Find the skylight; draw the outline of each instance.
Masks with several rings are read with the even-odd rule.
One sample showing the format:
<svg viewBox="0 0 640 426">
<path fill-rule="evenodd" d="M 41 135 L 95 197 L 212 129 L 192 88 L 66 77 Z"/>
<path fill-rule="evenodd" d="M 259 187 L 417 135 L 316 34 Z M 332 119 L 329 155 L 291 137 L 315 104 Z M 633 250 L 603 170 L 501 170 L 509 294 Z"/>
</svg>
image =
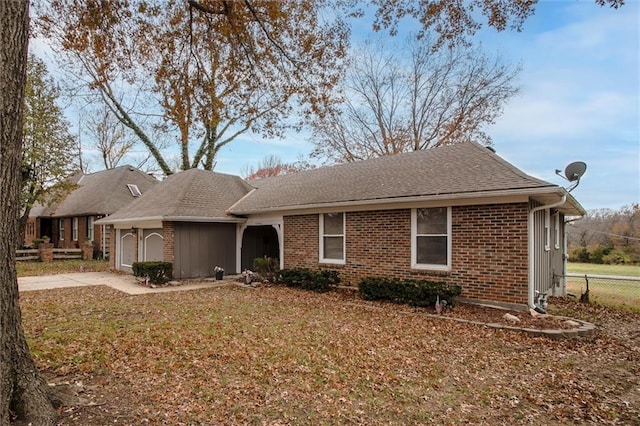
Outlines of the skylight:
<svg viewBox="0 0 640 426">
<path fill-rule="evenodd" d="M 127 184 L 127 186 L 133 197 L 138 197 L 141 195 L 141 191 L 139 189 L 137 185 L 133 184 Z"/>
</svg>

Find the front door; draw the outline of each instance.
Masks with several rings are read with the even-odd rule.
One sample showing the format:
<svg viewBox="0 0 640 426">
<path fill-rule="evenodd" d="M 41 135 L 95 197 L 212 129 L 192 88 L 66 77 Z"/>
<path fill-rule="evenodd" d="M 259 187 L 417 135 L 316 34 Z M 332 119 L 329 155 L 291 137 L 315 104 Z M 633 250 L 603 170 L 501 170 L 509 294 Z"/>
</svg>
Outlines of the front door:
<svg viewBox="0 0 640 426">
<path fill-rule="evenodd" d="M 280 251 L 278 237 L 277 233 L 273 226 L 267 225 L 263 226 L 250 226 L 245 229 L 243 235 L 242 242 L 241 269 L 253 269 L 253 262 L 255 258 L 262 257 L 269 257 L 278 259 Z"/>
</svg>

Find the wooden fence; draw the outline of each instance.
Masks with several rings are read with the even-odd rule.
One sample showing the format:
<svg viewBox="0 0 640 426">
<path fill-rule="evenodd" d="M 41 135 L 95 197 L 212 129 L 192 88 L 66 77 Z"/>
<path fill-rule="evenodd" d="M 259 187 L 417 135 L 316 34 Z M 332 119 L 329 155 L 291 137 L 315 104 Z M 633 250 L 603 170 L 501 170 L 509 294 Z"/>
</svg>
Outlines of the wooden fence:
<svg viewBox="0 0 640 426">
<path fill-rule="evenodd" d="M 39 250 L 37 249 L 26 249 L 22 250 L 17 250 L 16 253 L 16 260 L 19 261 L 23 261 L 38 260 L 40 259 Z"/>
<path fill-rule="evenodd" d="M 55 260 L 78 259 L 82 259 L 82 249 L 78 248 L 77 249 L 73 248 L 66 249 L 60 248 L 53 248 L 53 259 Z M 37 249 L 26 249 L 24 250 L 16 250 L 16 260 L 19 261 L 40 260 L 40 251 Z"/>
</svg>

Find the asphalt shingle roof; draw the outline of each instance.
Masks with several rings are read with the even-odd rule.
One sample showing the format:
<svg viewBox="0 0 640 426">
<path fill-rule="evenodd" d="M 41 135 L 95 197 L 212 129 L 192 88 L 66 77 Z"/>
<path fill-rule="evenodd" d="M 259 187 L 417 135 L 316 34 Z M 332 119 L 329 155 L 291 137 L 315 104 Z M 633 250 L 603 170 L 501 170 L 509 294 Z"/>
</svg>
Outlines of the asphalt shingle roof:
<svg viewBox="0 0 640 426">
<path fill-rule="evenodd" d="M 558 188 L 558 186 L 528 175 L 518 169 L 484 146 L 469 141 L 422 151 L 412 152 L 323 168 L 251 182 L 257 189 L 234 205 L 229 212 L 236 214 L 242 214 L 299 208 L 328 204 L 396 199 L 400 202 L 403 198 L 414 197 L 449 196 L 454 197 L 473 194 L 484 195 L 511 190 L 531 190 L 547 188 Z"/>
<path fill-rule="evenodd" d="M 117 221 L 148 219 L 181 220 L 190 219 L 229 220 L 234 219 L 226 213 L 228 208 L 251 190 L 251 186 L 239 177 L 215 172 L 196 169 L 190 169 L 170 176 L 138 199 L 107 218 L 103 218 L 101 222 L 110 223 Z"/>
<path fill-rule="evenodd" d="M 79 186 L 68 195 L 60 204 L 53 208 L 52 217 L 59 217 L 89 215 L 110 214 L 115 212 L 135 199 L 126 184 L 135 184 L 143 194 L 159 182 L 154 178 L 129 165 L 90 174 L 73 176 L 72 181 Z"/>
</svg>

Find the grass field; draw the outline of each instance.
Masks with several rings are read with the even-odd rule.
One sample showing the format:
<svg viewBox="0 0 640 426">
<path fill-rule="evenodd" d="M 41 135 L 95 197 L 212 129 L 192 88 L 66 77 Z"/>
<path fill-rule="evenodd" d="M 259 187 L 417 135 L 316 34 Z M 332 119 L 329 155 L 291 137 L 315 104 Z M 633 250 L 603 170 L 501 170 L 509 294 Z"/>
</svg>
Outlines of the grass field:
<svg viewBox="0 0 640 426">
<path fill-rule="evenodd" d="M 600 264 L 578 263 L 567 263 L 567 271 L 570 273 L 574 273 L 600 275 L 608 275 L 631 276 L 640 277 L 640 266 L 632 265 L 614 265 Z"/>
<path fill-rule="evenodd" d="M 571 263 L 567 264 L 568 273 L 587 275 L 589 284 L 589 299 L 593 302 L 618 308 L 628 309 L 640 312 L 640 266 L 616 265 L 606 265 Z M 572 294 L 579 296 L 586 291 L 586 279 L 582 276 L 580 277 L 567 277 L 567 291 Z M 603 278 L 598 278 L 592 277 L 597 275 L 638 277 L 638 280 L 631 280 Z"/>
<path fill-rule="evenodd" d="M 91 272 L 106 271 L 109 267 L 109 262 L 100 260 L 75 260 L 61 260 L 45 263 L 38 261 L 22 261 L 16 263 L 18 277 L 33 276 L 79 272 Z"/>
</svg>

